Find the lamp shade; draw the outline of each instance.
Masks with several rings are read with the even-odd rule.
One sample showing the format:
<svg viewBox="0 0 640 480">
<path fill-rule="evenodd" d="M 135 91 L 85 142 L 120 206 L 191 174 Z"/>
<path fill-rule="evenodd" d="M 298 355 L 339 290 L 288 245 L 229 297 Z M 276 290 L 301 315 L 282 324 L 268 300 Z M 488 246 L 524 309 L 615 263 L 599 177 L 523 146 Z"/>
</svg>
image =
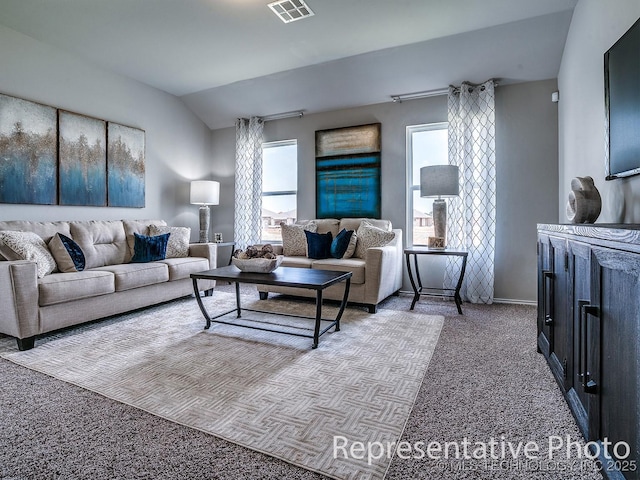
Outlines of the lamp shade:
<svg viewBox="0 0 640 480">
<path fill-rule="evenodd" d="M 459 171 L 458 166 L 452 165 L 435 165 L 420 168 L 420 193 L 421 197 L 451 197 L 459 195 Z"/>
<path fill-rule="evenodd" d="M 216 181 L 192 181 L 190 185 L 190 204 L 209 205 L 218 205 L 219 203 L 220 184 Z"/>
</svg>

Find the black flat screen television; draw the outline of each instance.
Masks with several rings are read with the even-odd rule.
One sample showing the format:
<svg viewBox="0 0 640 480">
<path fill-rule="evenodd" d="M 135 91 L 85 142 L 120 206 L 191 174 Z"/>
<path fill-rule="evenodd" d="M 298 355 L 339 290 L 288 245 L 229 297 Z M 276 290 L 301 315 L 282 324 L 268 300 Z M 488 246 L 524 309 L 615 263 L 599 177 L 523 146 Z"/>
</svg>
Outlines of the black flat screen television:
<svg viewBox="0 0 640 480">
<path fill-rule="evenodd" d="M 606 128 L 607 138 L 606 145 L 606 180 L 640 174 L 640 19 L 604 54 L 604 69 Z"/>
</svg>

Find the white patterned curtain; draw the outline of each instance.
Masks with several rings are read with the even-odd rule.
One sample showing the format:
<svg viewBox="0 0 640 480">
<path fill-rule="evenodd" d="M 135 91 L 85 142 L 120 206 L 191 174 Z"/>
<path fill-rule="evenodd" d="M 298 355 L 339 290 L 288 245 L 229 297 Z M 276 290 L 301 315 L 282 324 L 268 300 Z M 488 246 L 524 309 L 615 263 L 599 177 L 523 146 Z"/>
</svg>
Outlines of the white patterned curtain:
<svg viewBox="0 0 640 480">
<path fill-rule="evenodd" d="M 262 150 L 264 121 L 258 117 L 252 117 L 248 119 L 241 118 L 236 120 L 236 152 L 235 175 L 235 202 L 234 233 L 236 248 L 244 249 L 248 246 L 259 243 L 261 238 L 262 182 Z"/>
<path fill-rule="evenodd" d="M 448 248 L 468 250 L 467 268 L 461 291 L 462 298 L 472 303 L 492 303 L 494 294 L 494 271 L 496 188 L 494 81 L 490 80 L 480 85 L 463 84 L 458 88 L 450 87 L 448 98 L 449 163 L 459 166 L 460 178 L 460 195 L 449 200 Z M 448 257 L 445 273 L 445 288 L 454 288 L 459 275 L 461 259 L 457 257 Z"/>
</svg>

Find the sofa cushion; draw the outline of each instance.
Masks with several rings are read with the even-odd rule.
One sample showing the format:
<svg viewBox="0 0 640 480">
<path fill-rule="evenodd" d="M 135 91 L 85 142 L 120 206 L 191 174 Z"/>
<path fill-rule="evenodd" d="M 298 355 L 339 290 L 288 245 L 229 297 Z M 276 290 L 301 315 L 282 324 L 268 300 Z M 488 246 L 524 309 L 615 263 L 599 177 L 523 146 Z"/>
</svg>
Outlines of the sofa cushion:
<svg viewBox="0 0 640 480">
<path fill-rule="evenodd" d="M 113 293 L 115 290 L 114 274 L 106 271 L 86 270 L 81 272 L 61 273 L 52 274 L 38 281 L 39 297 L 39 305 L 44 306 L 67 302 L 84 298 Z"/>
<path fill-rule="evenodd" d="M 385 246 L 395 239 L 395 233 L 392 231 L 386 231 L 370 224 L 369 222 L 365 220 L 361 224 L 357 231 L 357 242 L 355 254 L 356 257 L 364 259 L 369 248 Z"/>
<path fill-rule="evenodd" d="M 313 259 L 310 259 L 305 256 L 284 256 L 281 266 L 288 267 L 311 268 L 314 261 Z"/>
<path fill-rule="evenodd" d="M 342 229 L 338 234 L 332 241 L 330 249 L 330 253 L 331 257 L 339 259 L 343 257 L 347 251 L 350 244 L 351 239 L 355 232 L 352 230 L 346 231 L 348 230 Z"/>
<path fill-rule="evenodd" d="M 331 257 L 331 249 L 333 237 L 331 232 L 323 233 L 323 234 L 306 231 L 304 231 L 307 242 L 307 257 L 313 259 L 325 259 Z"/>
<path fill-rule="evenodd" d="M 339 230 L 340 221 L 337 219 L 313 219 L 315 220 L 305 222 L 301 222 L 301 224 L 305 224 L 311 222 L 315 223 L 317 226 L 316 232 L 322 234 L 331 232 L 334 238 L 338 234 Z"/>
<path fill-rule="evenodd" d="M 169 270 L 169 281 L 179 280 L 180 279 L 189 278 L 190 274 L 204 271 L 210 269 L 208 258 L 196 257 L 187 257 L 185 258 L 168 258 L 159 262 L 167 265 Z"/>
<path fill-rule="evenodd" d="M 166 226 L 166 222 L 162 220 L 124 220 L 122 221 L 125 233 L 127 246 L 127 252 L 124 263 L 129 263 L 132 257 L 133 257 L 135 240 L 134 233 L 145 235 L 149 235 L 150 225 Z"/>
<path fill-rule="evenodd" d="M 29 232 L 37 233 L 47 244 L 55 234 L 59 232 L 71 237 L 71 235 L 69 222 L 60 221 L 54 222 L 39 222 L 19 220 L 13 220 L 9 221 L 0 221 L 0 230 L 9 230 Z"/>
<path fill-rule="evenodd" d="M 0 260 L 16 261 L 21 260 L 25 260 L 24 255 L 18 253 L 13 249 L 9 246 L 4 244 L 3 239 L 5 236 L 5 232 L 24 233 L 19 231 L 8 230 L 10 231 L 0 231 Z"/>
<path fill-rule="evenodd" d="M 335 259 L 331 258 L 329 259 L 313 261 L 312 266 L 313 269 L 327 270 L 331 270 L 343 272 L 353 272 L 351 281 L 355 284 L 365 284 L 365 267 L 366 263 L 365 260 L 357 258 L 347 259 Z"/>
<path fill-rule="evenodd" d="M 354 256 L 357 245 L 357 235 L 355 231 L 354 230 L 350 238 L 349 243 L 345 252 L 342 258 L 345 259 L 351 258 Z"/>
<path fill-rule="evenodd" d="M 80 247 L 84 253 L 86 262 L 87 269 L 124 263 L 127 252 L 127 247 L 125 233 L 122 221 L 75 221 L 71 223 L 71 237 Z"/>
<path fill-rule="evenodd" d="M 168 242 L 170 235 L 169 233 L 153 236 L 142 235 L 135 233 L 134 254 L 131 260 L 131 263 L 147 263 L 165 259 Z"/>
<path fill-rule="evenodd" d="M 105 266 L 94 269 L 93 271 L 109 272 L 115 276 L 115 291 L 124 291 L 145 286 L 169 281 L 169 270 L 167 264 L 159 262 L 153 262 L 149 263 L 135 263 Z"/>
<path fill-rule="evenodd" d="M 314 222 L 309 222 L 303 225 L 287 225 L 283 222 L 281 222 L 281 228 L 283 244 L 283 252 L 285 256 L 306 256 L 306 249 L 307 243 L 304 231 L 317 232 L 317 224 Z"/>
<path fill-rule="evenodd" d="M 170 235 L 166 250 L 166 258 L 180 258 L 188 256 L 191 230 L 189 227 L 172 227 L 153 224 L 149 226 L 149 235 L 154 236 L 169 233 Z"/>
<path fill-rule="evenodd" d="M 343 218 L 340 222 L 340 229 L 352 230 L 357 231 L 363 221 L 366 220 L 370 224 L 376 227 L 386 231 L 392 231 L 392 223 L 388 220 L 381 219 L 359 218 Z"/>
<path fill-rule="evenodd" d="M 83 271 L 85 268 L 86 262 L 84 254 L 79 245 L 66 235 L 58 233 L 49 241 L 48 246 L 54 258 L 60 272 L 68 272 Z"/>
<path fill-rule="evenodd" d="M 0 242 L 4 256 L 12 260 L 23 260 L 32 261 L 37 264 L 37 275 L 39 279 L 51 273 L 56 269 L 56 263 L 47 246 L 42 238 L 33 232 L 11 231 L 0 231 Z"/>
</svg>

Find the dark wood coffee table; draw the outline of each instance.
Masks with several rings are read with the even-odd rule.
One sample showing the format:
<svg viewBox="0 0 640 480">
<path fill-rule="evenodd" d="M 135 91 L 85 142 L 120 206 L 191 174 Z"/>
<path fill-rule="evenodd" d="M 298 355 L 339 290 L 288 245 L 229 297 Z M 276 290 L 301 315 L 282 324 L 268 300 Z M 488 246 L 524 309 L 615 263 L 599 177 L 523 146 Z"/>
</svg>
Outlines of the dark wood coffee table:
<svg viewBox="0 0 640 480">
<path fill-rule="evenodd" d="M 335 326 L 335 331 L 340 331 L 340 321 L 347 303 L 349 292 L 352 272 L 345 272 L 321 270 L 302 268 L 280 267 L 271 273 L 255 273 L 241 272 L 236 266 L 228 266 L 191 274 L 195 296 L 199 307 L 206 320 L 205 329 L 209 329 L 212 322 L 309 338 L 313 338 L 312 348 L 317 348 L 320 336 Z M 242 324 L 221 320 L 219 318 L 234 312 L 239 319 L 242 315 L 239 284 L 243 283 L 251 284 L 260 284 L 310 289 L 316 291 L 316 316 L 312 317 L 289 314 L 269 312 L 245 308 L 244 311 L 251 311 L 260 313 L 310 319 L 315 319 L 313 335 L 251 325 Z M 213 316 L 208 313 L 199 294 L 198 279 L 234 282 L 236 292 L 236 308 Z M 345 281 L 345 290 L 336 319 L 322 319 L 323 290 L 330 286 Z M 328 326 L 321 330 L 321 322 L 329 322 Z"/>
</svg>

